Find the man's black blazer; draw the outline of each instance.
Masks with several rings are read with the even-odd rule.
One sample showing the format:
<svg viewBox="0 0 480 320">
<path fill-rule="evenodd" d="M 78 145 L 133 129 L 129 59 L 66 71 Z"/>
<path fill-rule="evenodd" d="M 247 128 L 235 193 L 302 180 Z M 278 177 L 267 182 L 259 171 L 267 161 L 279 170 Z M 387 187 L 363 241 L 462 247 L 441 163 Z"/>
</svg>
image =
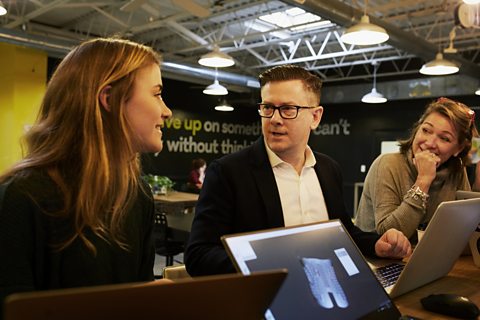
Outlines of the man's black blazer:
<svg viewBox="0 0 480 320">
<path fill-rule="evenodd" d="M 227 234 L 238 233 L 284 226 L 283 214 L 280 197 L 274 176 L 265 147 L 263 137 L 260 138 L 247 148 L 214 161 L 208 166 L 204 182 L 197 205 L 189 241 L 185 254 L 185 260 L 187 271 L 193 276 L 234 272 L 236 271 L 221 242 L 220 237 Z M 342 189 L 342 177 L 339 165 L 331 158 L 323 154 L 314 152 L 316 160 L 315 170 L 320 182 L 330 219 L 340 219 L 358 246 L 365 255 L 374 255 L 374 244 L 380 238 L 377 234 L 364 232 L 354 226 L 345 208 Z"/>
</svg>

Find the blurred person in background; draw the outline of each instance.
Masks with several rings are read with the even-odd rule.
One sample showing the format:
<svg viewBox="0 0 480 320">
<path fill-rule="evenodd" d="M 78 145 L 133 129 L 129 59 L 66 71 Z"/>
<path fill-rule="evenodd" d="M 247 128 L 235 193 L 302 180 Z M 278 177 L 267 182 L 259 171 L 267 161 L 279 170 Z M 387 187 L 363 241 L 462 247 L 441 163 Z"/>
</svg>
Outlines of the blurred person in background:
<svg viewBox="0 0 480 320">
<path fill-rule="evenodd" d="M 187 183 L 189 191 L 199 193 L 202 187 L 205 176 L 205 172 L 207 165 L 205 160 L 201 158 L 197 158 L 192 161 L 192 169 L 189 174 L 188 182 Z"/>
</svg>

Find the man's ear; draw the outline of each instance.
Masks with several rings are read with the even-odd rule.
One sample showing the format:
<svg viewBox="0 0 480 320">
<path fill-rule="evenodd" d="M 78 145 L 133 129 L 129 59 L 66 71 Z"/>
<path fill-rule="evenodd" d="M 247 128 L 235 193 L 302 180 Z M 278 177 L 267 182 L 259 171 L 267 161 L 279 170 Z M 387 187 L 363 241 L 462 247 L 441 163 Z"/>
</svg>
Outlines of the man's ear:
<svg viewBox="0 0 480 320">
<path fill-rule="evenodd" d="M 101 89 L 99 96 L 99 100 L 100 104 L 104 107 L 106 111 L 110 111 L 109 99 L 110 95 L 111 85 L 108 85 Z"/>
<path fill-rule="evenodd" d="M 318 126 L 320 124 L 323 113 L 323 107 L 319 106 L 313 112 L 313 120 L 311 126 L 311 130 L 315 130 Z"/>
</svg>

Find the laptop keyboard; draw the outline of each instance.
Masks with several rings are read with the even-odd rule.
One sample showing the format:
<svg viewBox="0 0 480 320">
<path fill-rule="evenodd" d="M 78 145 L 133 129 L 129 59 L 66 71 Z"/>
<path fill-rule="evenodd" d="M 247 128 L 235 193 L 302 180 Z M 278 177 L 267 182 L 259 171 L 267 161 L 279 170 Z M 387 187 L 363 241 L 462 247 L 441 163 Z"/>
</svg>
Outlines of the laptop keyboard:
<svg viewBox="0 0 480 320">
<path fill-rule="evenodd" d="M 397 280 L 399 276 L 405 265 L 403 264 L 396 263 L 392 263 L 387 265 L 373 269 L 374 273 L 384 288 L 386 288 L 394 284 Z"/>
</svg>

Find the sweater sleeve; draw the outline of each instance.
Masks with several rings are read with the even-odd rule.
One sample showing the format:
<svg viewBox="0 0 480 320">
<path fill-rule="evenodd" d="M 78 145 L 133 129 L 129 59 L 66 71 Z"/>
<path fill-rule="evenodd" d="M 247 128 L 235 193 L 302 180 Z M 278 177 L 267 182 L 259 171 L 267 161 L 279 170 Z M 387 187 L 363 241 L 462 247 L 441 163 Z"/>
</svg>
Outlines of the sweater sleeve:
<svg viewBox="0 0 480 320">
<path fill-rule="evenodd" d="M 409 188 L 411 183 L 407 179 L 408 171 L 389 161 L 387 157 L 381 157 L 378 162 L 376 175 L 372 176 L 374 188 L 373 193 L 372 202 L 375 214 L 375 226 L 378 233 L 383 235 L 389 228 L 394 228 L 403 232 L 407 238 L 412 237 L 425 215 L 425 209 L 423 208 L 421 200 L 416 200 L 411 197 L 405 197 L 406 192 L 404 192 L 405 186 Z"/>
</svg>

